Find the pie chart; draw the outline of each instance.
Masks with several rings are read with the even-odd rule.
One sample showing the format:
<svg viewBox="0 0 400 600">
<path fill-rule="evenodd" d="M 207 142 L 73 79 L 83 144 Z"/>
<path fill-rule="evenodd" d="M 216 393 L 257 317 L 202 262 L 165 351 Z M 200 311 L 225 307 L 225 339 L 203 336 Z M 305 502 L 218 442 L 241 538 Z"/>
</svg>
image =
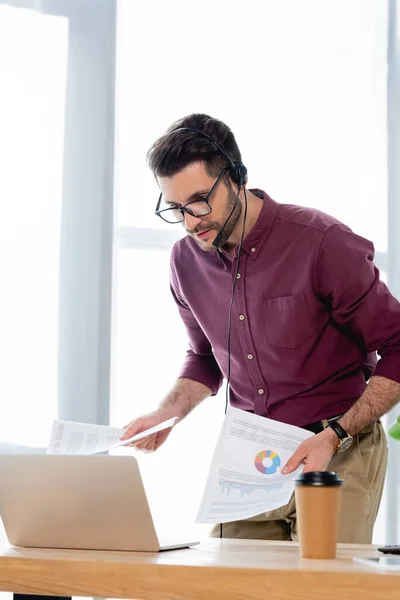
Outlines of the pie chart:
<svg viewBox="0 0 400 600">
<path fill-rule="evenodd" d="M 254 464 L 256 468 L 259 472 L 267 475 L 271 475 L 276 473 L 281 464 L 280 458 L 278 454 L 270 450 L 263 450 L 256 455 L 255 459 Z M 264 464 L 265 459 L 271 459 L 266 463 L 270 463 L 267 467 Z"/>
</svg>

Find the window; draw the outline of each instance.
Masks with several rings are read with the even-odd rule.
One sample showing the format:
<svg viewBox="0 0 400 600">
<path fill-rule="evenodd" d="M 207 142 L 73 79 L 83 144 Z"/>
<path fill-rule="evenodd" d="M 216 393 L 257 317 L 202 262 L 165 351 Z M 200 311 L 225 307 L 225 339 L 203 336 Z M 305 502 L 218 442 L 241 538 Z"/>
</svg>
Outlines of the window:
<svg viewBox="0 0 400 600">
<path fill-rule="evenodd" d="M 247 4 L 244 12 L 239 0 L 203 1 L 196 10 L 182 0 L 165 2 L 120 0 L 117 31 L 116 162 L 116 213 L 112 421 L 121 424 L 156 407 L 176 377 L 186 348 L 183 330 L 169 294 L 168 281 L 169 247 L 183 232 L 179 226 L 169 226 L 153 215 L 159 189 L 145 163 L 146 151 L 174 120 L 192 112 L 207 112 L 231 125 L 242 151 L 243 160 L 249 171 L 249 187 L 262 187 L 277 201 L 312 206 L 336 216 L 362 235 L 373 240 L 382 257 L 387 249 L 386 112 L 386 2 L 316 0 L 279 2 L 256 0 Z M 173 529 L 180 523 L 190 524 L 200 503 L 202 488 L 224 412 L 224 393 L 209 399 L 177 428 L 161 451 L 140 458 L 153 510 L 160 526 Z M 175 487 L 181 490 L 175 502 Z M 157 471 L 157 480 L 150 478 Z"/>
<path fill-rule="evenodd" d="M 144 3 L 122 0 L 119 4 L 118 37 L 118 81 L 117 102 L 118 134 L 116 174 L 117 178 L 118 226 L 165 227 L 152 213 L 157 194 L 152 175 L 145 167 L 145 153 L 152 143 L 174 120 L 191 112 L 207 112 L 227 122 L 235 133 L 249 172 L 249 186 L 262 186 L 278 201 L 313 206 L 333 214 L 376 243 L 377 250 L 386 250 L 386 2 L 354 0 L 342 2 L 314 0 L 277 2 L 256 0 L 247 4 L 245 12 L 238 0 L 204 1 L 196 12 L 182 0 L 171 0 L 167 3 L 151 0 Z"/>
<path fill-rule="evenodd" d="M 67 20 L 60 17 L 47 16 L 30 11 L 0 6 L 0 160 L 1 167 L 0 190 L 0 268 L 2 279 L 2 290 L 0 298 L 0 360 L 3 368 L 0 383 L 1 404 L 0 415 L 0 440 L 39 446 L 47 443 L 52 418 L 56 417 L 57 401 L 59 279 L 59 266 L 65 95 L 68 44 Z"/>
</svg>

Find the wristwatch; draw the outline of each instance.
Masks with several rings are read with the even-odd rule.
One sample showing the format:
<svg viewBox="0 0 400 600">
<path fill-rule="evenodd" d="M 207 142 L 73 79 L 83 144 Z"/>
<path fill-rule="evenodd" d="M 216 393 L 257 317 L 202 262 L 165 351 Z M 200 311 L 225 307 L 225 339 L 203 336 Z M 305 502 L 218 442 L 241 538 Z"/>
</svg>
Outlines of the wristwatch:
<svg viewBox="0 0 400 600">
<path fill-rule="evenodd" d="M 337 452 L 342 452 L 348 449 L 351 445 L 353 441 L 353 437 L 348 434 L 338 422 L 333 420 L 328 423 L 328 426 L 331 427 L 338 437 L 339 441 L 338 440 L 338 445 L 336 449 Z"/>
</svg>

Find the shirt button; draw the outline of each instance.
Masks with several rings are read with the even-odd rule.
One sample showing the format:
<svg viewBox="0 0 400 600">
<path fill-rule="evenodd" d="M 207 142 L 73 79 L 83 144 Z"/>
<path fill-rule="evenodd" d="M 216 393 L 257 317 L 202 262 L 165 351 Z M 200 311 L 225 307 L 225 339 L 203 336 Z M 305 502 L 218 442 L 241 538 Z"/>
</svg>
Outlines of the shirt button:
<svg viewBox="0 0 400 600">
<path fill-rule="evenodd" d="M 256 252 L 256 248 L 254 246 L 252 249 L 251 247 L 251 252 L 254 252 L 252 253 Z"/>
<path fill-rule="evenodd" d="M 237 273 L 236 278 L 239 279 L 241 278 L 241 274 L 239 273 Z"/>
<path fill-rule="evenodd" d="M 240 316 L 239 314 L 239 318 L 242 322 L 245 318 L 245 317 L 242 313 Z"/>
<path fill-rule="evenodd" d="M 264 389 L 259 389 L 258 392 L 259 395 L 263 395 L 264 393 Z"/>
<path fill-rule="evenodd" d="M 247 357 L 250 361 L 251 360 L 253 359 L 253 355 L 252 354 L 248 354 Z"/>
</svg>

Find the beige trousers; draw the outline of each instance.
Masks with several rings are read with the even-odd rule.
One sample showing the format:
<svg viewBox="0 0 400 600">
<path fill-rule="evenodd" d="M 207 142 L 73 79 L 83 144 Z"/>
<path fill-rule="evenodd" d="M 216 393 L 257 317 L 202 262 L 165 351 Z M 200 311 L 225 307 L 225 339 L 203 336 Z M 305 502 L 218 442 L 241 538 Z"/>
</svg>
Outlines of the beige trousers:
<svg viewBox="0 0 400 600">
<path fill-rule="evenodd" d="M 377 422 L 367 427 L 355 437 L 352 445 L 347 451 L 335 454 L 327 470 L 336 471 L 344 481 L 339 522 L 338 541 L 347 543 L 370 544 L 372 540 L 373 528 L 380 504 L 386 472 L 387 460 L 387 446 L 386 437 L 381 423 Z M 297 540 L 297 529 L 295 500 L 293 495 L 287 505 L 249 519 L 222 524 L 222 538 L 235 538 L 277 540 Z M 213 526 L 210 537 L 220 537 L 220 524 Z"/>
</svg>

